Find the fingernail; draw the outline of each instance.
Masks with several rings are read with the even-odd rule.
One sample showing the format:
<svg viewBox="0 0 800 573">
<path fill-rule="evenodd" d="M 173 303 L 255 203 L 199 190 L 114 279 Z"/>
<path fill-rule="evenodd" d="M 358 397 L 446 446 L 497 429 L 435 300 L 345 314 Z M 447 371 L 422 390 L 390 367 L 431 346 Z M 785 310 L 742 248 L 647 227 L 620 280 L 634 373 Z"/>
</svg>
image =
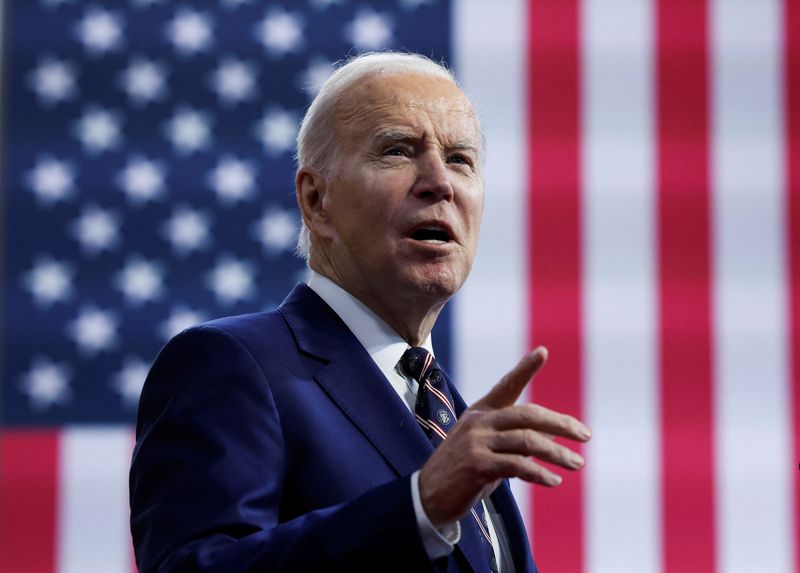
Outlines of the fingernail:
<svg viewBox="0 0 800 573">
<path fill-rule="evenodd" d="M 579 431 L 579 436 L 583 439 L 588 441 L 591 437 L 591 432 L 587 427 L 583 426 Z"/>
<path fill-rule="evenodd" d="M 574 467 L 579 468 L 583 466 L 584 464 L 584 459 L 578 454 L 574 452 L 572 452 L 569 457 L 571 463 Z"/>
<path fill-rule="evenodd" d="M 548 476 L 548 481 L 549 485 L 551 485 L 556 486 L 561 484 L 562 482 L 562 477 L 556 474 L 550 474 L 552 475 Z"/>
</svg>

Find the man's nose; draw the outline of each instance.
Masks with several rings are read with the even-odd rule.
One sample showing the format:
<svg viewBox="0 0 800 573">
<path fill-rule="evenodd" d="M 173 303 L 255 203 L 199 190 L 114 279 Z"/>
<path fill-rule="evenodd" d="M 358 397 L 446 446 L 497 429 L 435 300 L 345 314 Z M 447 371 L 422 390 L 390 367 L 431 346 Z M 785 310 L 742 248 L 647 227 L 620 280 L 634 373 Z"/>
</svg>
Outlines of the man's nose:
<svg viewBox="0 0 800 573">
<path fill-rule="evenodd" d="M 419 157 L 417 162 L 418 172 L 417 179 L 414 185 L 413 191 L 416 196 L 423 198 L 431 198 L 449 201 L 453 199 L 454 191 L 445 159 L 438 154 L 431 152 Z"/>
</svg>

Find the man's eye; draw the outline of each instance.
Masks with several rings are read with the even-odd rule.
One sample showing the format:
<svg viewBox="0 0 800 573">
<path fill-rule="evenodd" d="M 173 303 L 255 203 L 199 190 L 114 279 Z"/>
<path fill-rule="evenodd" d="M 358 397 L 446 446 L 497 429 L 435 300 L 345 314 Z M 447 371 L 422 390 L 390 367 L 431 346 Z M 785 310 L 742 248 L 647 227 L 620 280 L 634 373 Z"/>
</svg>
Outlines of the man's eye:
<svg viewBox="0 0 800 573">
<path fill-rule="evenodd" d="M 468 157 L 462 154 L 455 154 L 448 157 L 448 162 L 453 163 L 466 165 L 471 166 L 473 162 Z"/>
<path fill-rule="evenodd" d="M 391 147 L 384 150 L 384 155 L 389 156 L 403 156 L 407 155 L 407 150 L 403 148 L 399 147 Z"/>
</svg>

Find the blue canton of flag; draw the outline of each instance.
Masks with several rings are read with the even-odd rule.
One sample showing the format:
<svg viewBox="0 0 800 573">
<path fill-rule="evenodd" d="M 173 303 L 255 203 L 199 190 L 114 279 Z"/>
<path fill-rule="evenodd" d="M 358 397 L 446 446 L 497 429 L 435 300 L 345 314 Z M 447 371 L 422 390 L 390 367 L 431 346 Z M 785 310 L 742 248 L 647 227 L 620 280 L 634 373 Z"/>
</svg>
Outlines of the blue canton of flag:
<svg viewBox="0 0 800 573">
<path fill-rule="evenodd" d="M 439 1 L 409 0 L 361 3 L 330 0 L 263 2 L 224 0 L 217 3 L 146 0 L 107 3 L 43 0 L 6 3 L 4 114 L 4 162 L 3 355 L 2 422 L 7 426 L 131 422 L 145 374 L 160 345 L 183 328 L 208 318 L 274 307 L 303 274 L 304 265 L 293 253 L 299 222 L 293 191 L 295 136 L 305 107 L 338 60 L 354 53 L 385 48 L 416 50 L 440 59 L 448 56 L 447 6 Z"/>
</svg>

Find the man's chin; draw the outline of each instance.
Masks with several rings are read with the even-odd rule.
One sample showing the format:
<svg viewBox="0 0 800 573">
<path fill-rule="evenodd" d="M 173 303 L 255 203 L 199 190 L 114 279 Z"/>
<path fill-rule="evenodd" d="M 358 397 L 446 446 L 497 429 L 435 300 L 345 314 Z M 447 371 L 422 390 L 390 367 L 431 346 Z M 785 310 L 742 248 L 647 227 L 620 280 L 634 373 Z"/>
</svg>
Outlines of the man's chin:
<svg viewBox="0 0 800 573">
<path fill-rule="evenodd" d="M 420 269 L 415 269 L 416 271 L 407 281 L 403 281 L 408 292 L 416 292 L 421 297 L 430 298 L 432 303 L 445 301 L 454 295 L 462 286 L 466 277 L 461 278 L 463 274 L 455 272 L 449 265 L 441 265 L 429 264 Z"/>
</svg>

